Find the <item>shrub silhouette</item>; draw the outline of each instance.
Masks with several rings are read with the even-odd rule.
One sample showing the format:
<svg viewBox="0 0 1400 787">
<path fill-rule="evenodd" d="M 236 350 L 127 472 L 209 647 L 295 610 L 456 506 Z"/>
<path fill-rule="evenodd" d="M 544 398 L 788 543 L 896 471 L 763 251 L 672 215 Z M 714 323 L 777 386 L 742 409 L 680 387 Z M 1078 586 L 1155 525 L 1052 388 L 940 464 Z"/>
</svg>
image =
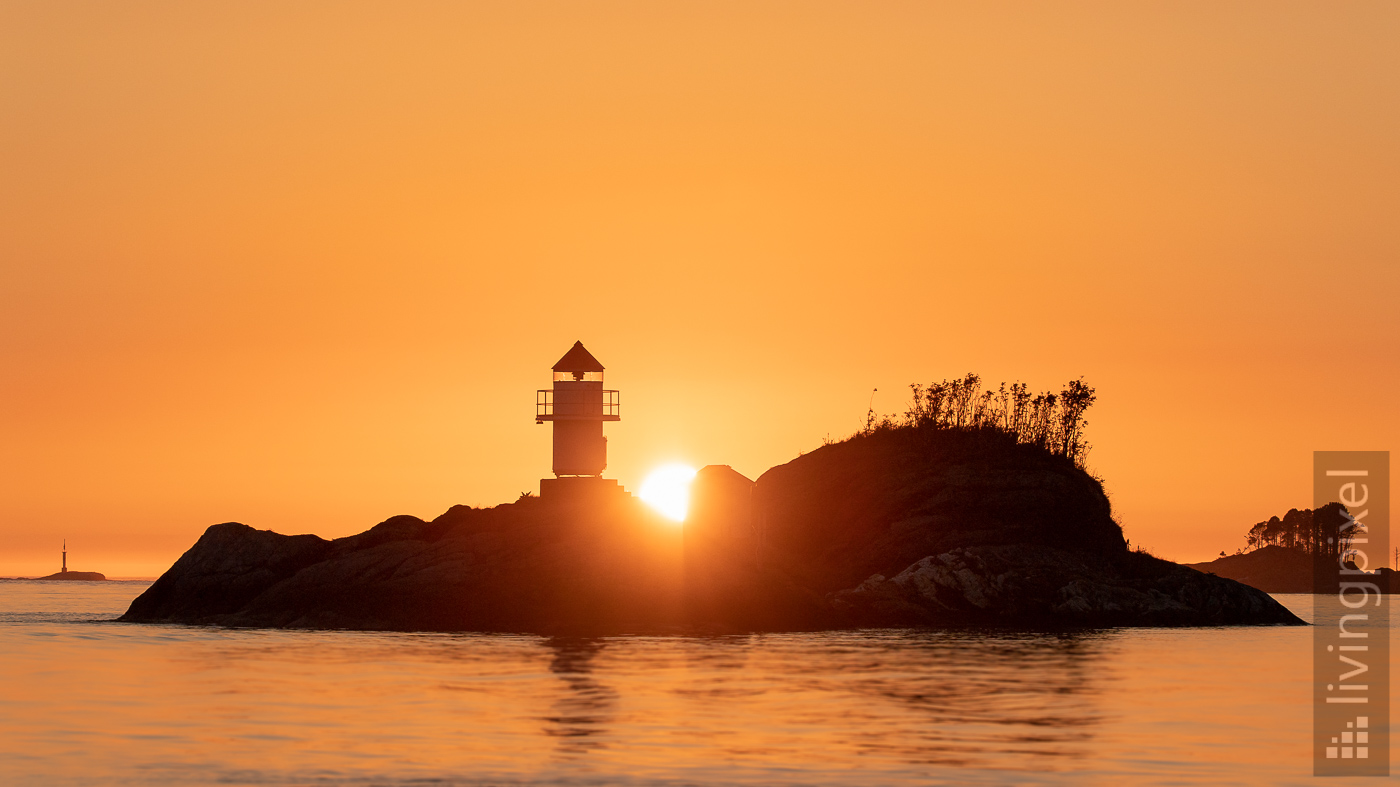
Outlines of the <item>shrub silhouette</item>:
<svg viewBox="0 0 1400 787">
<path fill-rule="evenodd" d="M 893 429 L 996 431 L 1014 437 L 1017 443 L 1032 445 L 1054 455 L 1066 457 L 1082 470 L 1090 447 L 1085 438 L 1086 412 L 1097 399 L 1095 390 L 1081 379 L 1069 381 L 1059 393 L 1045 392 L 1032 395 L 1026 383 L 1000 384 L 997 389 L 982 390 L 981 378 L 972 372 L 961 378 L 911 386 L 912 402 L 905 414 L 877 418 L 872 410 L 868 412 L 864 434 Z"/>
</svg>

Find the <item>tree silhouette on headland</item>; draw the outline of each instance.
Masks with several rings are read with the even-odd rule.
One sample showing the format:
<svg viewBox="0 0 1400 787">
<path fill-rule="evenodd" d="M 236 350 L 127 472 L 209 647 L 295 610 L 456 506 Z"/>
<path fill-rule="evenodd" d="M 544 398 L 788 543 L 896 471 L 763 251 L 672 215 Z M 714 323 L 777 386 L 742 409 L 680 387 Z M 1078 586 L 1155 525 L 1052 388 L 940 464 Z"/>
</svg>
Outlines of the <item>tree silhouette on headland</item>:
<svg viewBox="0 0 1400 787">
<path fill-rule="evenodd" d="M 1345 549 L 1360 526 L 1355 524 L 1345 506 L 1337 501 L 1317 509 L 1291 509 L 1281 518 L 1276 516 L 1252 526 L 1246 536 L 1248 551 L 1255 551 L 1268 546 L 1280 547 L 1320 557 L 1337 556 Z"/>
</svg>

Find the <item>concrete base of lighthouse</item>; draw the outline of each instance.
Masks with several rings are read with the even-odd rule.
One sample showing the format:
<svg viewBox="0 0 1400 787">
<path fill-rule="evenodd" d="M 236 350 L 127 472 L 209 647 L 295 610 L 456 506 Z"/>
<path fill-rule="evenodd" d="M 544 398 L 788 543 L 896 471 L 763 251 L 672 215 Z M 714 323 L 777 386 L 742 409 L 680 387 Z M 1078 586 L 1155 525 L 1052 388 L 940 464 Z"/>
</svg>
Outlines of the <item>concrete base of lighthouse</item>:
<svg viewBox="0 0 1400 787">
<path fill-rule="evenodd" d="M 598 504 L 627 499 L 631 497 L 616 479 L 609 479 L 593 476 L 568 476 L 563 477 L 540 479 L 540 495 L 542 500 L 553 503 L 567 503 Z"/>
</svg>

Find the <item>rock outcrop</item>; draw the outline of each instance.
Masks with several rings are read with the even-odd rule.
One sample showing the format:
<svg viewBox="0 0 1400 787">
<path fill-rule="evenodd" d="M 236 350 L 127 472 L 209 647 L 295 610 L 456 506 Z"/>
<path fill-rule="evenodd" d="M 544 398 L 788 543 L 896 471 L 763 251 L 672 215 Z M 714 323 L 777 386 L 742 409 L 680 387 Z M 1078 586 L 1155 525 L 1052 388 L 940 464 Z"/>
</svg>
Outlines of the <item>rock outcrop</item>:
<svg viewBox="0 0 1400 787">
<path fill-rule="evenodd" d="M 985 626 L 1012 619 L 1031 625 L 1062 626 L 1168 626 L 1297 623 L 1297 618 L 1267 595 L 1233 581 L 1210 576 L 1143 554 L 1134 554 L 1116 566 L 1059 549 L 1020 545 L 1000 547 L 969 547 L 922 559 L 890 579 L 875 574 L 857 587 L 834 594 L 833 604 L 856 620 L 890 625 L 926 623 L 932 620 Z"/>
<path fill-rule="evenodd" d="M 129 608 L 122 621 L 279 627 L 593 634 L 803 630 L 845 627 L 928 625 L 1069 627 L 1302 623 L 1264 592 L 1128 550 L 1100 483 L 1069 462 L 991 431 L 885 429 L 825 447 L 764 473 L 755 483 L 726 467 L 707 468 L 696 478 L 694 531 L 687 534 L 626 495 L 584 496 L 572 501 L 529 498 L 488 509 L 455 507 L 429 523 L 411 516 L 394 517 L 359 535 L 330 541 L 313 536 L 284 536 L 232 523 L 214 526 Z"/>
</svg>

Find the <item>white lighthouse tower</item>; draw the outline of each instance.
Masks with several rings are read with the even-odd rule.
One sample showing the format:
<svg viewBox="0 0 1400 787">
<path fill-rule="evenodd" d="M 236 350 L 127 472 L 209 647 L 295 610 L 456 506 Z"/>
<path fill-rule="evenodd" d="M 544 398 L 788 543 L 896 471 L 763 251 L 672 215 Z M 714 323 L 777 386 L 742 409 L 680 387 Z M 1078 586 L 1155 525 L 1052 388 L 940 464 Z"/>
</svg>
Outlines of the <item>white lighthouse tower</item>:
<svg viewBox="0 0 1400 787">
<path fill-rule="evenodd" d="M 555 478 L 541 480 L 541 497 L 557 497 L 587 490 L 618 489 L 616 481 L 600 478 L 606 466 L 606 439 L 603 434 L 603 422 L 620 420 L 619 391 L 603 389 L 604 367 L 580 342 L 576 343 L 553 367 L 553 389 L 537 390 L 536 413 L 537 425 L 548 421 L 553 423 L 553 457 L 552 468 Z"/>
</svg>

